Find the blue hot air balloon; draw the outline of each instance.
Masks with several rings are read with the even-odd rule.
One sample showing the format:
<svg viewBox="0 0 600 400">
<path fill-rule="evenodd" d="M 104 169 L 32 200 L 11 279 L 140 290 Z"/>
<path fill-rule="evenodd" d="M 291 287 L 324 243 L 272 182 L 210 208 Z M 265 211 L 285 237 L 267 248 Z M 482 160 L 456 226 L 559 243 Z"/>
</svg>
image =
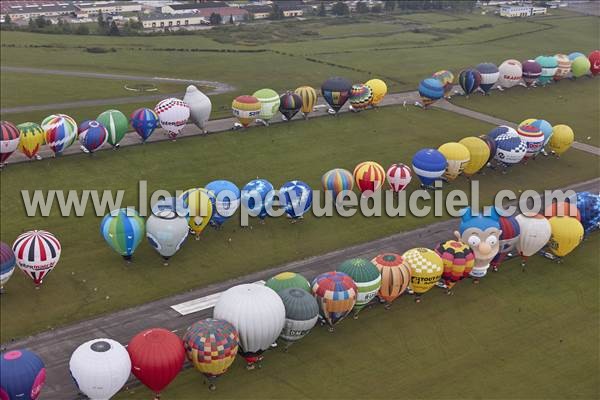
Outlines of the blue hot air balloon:
<svg viewBox="0 0 600 400">
<path fill-rule="evenodd" d="M 424 108 L 426 108 L 444 96 L 444 86 L 438 79 L 434 78 L 428 78 L 421 81 L 418 87 L 418 91 Z"/>
<path fill-rule="evenodd" d="M 505 125 L 501 125 L 491 130 L 487 135 L 489 138 L 495 141 L 498 136 L 503 134 L 518 135 L 515 129 Z"/>
<path fill-rule="evenodd" d="M 239 207 L 241 194 L 239 188 L 233 183 L 227 180 L 215 180 L 206 185 L 204 188 L 212 194 L 211 199 L 214 202 L 213 207 L 214 211 L 210 221 L 211 226 L 219 227 L 235 213 Z"/>
<path fill-rule="evenodd" d="M 131 114 L 130 119 L 131 125 L 141 138 L 144 143 L 159 125 L 159 119 L 157 115 L 154 110 L 147 108 L 141 108 L 136 110 Z"/>
<path fill-rule="evenodd" d="M 92 153 L 106 143 L 108 139 L 108 132 L 104 125 L 97 121 L 93 120 L 87 120 L 82 123 L 79 127 L 78 134 L 80 143 L 91 153 Z"/>
<path fill-rule="evenodd" d="M 312 207 L 312 190 L 308 184 L 298 180 L 295 180 L 284 183 L 279 192 L 280 194 L 280 201 L 286 213 L 290 218 L 295 219 L 301 218 L 305 212 L 306 212 Z"/>
<path fill-rule="evenodd" d="M 480 86 L 482 79 L 482 77 L 479 71 L 475 69 L 467 69 L 460 72 L 459 75 L 458 82 L 465 94 L 467 96 L 476 90 Z"/>
<path fill-rule="evenodd" d="M 505 167 L 521 162 L 525 155 L 527 150 L 527 146 L 525 142 L 518 134 L 509 132 L 498 135 L 495 139 L 496 145 L 496 153 L 494 158 L 502 165 Z"/>
<path fill-rule="evenodd" d="M 543 145 L 540 149 L 540 152 L 546 144 L 547 144 L 551 137 L 553 133 L 553 127 L 548 121 L 541 119 L 537 119 L 529 124 L 541 130 L 544 135 L 544 141 Z"/>
<path fill-rule="evenodd" d="M 145 223 L 143 219 L 135 210 L 123 208 L 112 211 L 104 217 L 101 223 L 100 230 L 103 237 L 109 246 L 127 261 L 131 260 L 133 254 L 145 235 Z"/>
<path fill-rule="evenodd" d="M 579 52 L 573 52 L 569 54 L 568 57 L 571 62 L 575 60 L 577 58 L 581 56 L 586 56 L 583 53 Z"/>
<path fill-rule="evenodd" d="M 600 228 L 600 195 L 589 193 L 591 192 L 579 192 L 577 195 L 577 208 L 581 217 L 581 222 L 584 228 L 584 231 L 586 235 Z"/>
<path fill-rule="evenodd" d="M 422 186 L 427 187 L 433 187 L 435 181 L 439 179 L 444 173 L 447 166 L 447 161 L 442 153 L 435 149 L 422 149 L 413 156 L 412 163 L 412 167 L 415 173 L 421 181 Z"/>
<path fill-rule="evenodd" d="M 241 203 L 247 210 L 249 215 L 257 217 L 263 220 L 268 216 L 268 210 L 272 207 L 274 195 L 274 190 L 273 186 L 269 181 L 262 179 L 255 179 L 245 185 L 241 192 Z"/>
<path fill-rule="evenodd" d="M 23 400 L 34 400 L 38 398 L 46 379 L 46 373 L 44 364 L 37 354 L 24 349 L 5 352 L 0 355 L 0 398 L 10 400 L 16 399 Z"/>
<path fill-rule="evenodd" d="M 498 67 L 492 63 L 481 63 L 476 66 L 476 70 L 480 73 L 481 79 L 479 86 L 484 93 L 488 94 L 491 89 L 498 80 L 500 75 Z"/>
</svg>

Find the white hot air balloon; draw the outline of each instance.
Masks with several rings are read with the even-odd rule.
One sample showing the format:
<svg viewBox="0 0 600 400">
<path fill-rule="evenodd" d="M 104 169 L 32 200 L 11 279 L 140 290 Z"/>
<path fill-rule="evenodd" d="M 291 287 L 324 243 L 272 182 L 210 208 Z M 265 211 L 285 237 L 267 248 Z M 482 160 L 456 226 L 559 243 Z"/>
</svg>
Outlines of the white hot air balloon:
<svg viewBox="0 0 600 400">
<path fill-rule="evenodd" d="M 498 85 L 503 88 L 510 88 L 520 84 L 522 77 L 522 66 L 520 62 L 514 59 L 510 59 L 503 62 L 499 67 L 499 72 Z"/>
<path fill-rule="evenodd" d="M 546 245 L 550 239 L 552 231 L 550 222 L 542 215 L 540 214 L 526 216 L 526 215 L 521 214 L 515 217 L 520 227 L 520 235 L 516 246 L 519 253 L 523 259 L 523 265 L 524 265 L 528 257 L 534 255 Z"/>
<path fill-rule="evenodd" d="M 124 346 L 114 340 L 102 338 L 89 341 L 79 346 L 73 353 L 70 360 L 69 365 L 70 372 L 80 391 L 92 400 L 110 399 L 113 396 L 121 389 L 128 379 L 131 371 L 131 363 L 129 355 Z"/>
<path fill-rule="evenodd" d="M 162 256 L 165 261 L 165 265 L 168 265 L 168 259 L 177 252 L 187 237 L 189 231 L 188 220 L 186 216 L 179 215 L 174 208 L 170 206 L 159 206 L 153 207 L 153 211 L 146 222 L 146 235 L 149 242 L 156 251 Z"/>
<path fill-rule="evenodd" d="M 180 132 L 185 126 L 190 116 L 190 107 L 183 101 L 176 98 L 169 98 L 164 100 L 163 100 L 157 104 L 154 110 L 158 116 L 162 128 L 166 130 L 171 139 L 175 139 Z"/>
<path fill-rule="evenodd" d="M 211 100 L 194 85 L 191 85 L 187 87 L 183 101 L 189 106 L 190 112 L 190 118 L 193 123 L 204 132 L 206 133 L 206 124 L 210 117 L 212 106 Z"/>
<path fill-rule="evenodd" d="M 239 333 L 240 341 L 240 353 L 246 360 L 248 364 L 247 368 L 253 368 L 254 364 L 262 360 L 261 354 L 273 344 L 280 334 L 285 324 L 286 311 L 283 302 L 277 293 L 268 287 L 257 284 L 241 284 L 233 287 L 222 293 L 214 309 L 213 318 L 224 320 L 232 324 Z"/>
<path fill-rule="evenodd" d="M 15 255 L 18 267 L 32 279 L 37 289 L 41 285 L 43 280 L 48 273 L 52 271 L 60 259 L 61 251 L 61 245 L 57 238 L 51 233 L 43 230 L 33 230 L 22 234 L 14 241 L 12 249 Z"/>
</svg>

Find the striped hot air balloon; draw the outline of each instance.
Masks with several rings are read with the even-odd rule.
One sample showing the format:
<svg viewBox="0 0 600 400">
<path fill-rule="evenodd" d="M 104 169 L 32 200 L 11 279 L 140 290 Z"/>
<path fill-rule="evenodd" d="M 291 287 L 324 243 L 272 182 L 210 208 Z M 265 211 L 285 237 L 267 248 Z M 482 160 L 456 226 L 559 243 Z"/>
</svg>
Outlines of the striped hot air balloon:
<svg viewBox="0 0 600 400">
<path fill-rule="evenodd" d="M 337 168 L 329 171 L 325 173 L 322 177 L 322 184 L 324 190 L 333 192 L 333 199 L 336 200 L 338 195 L 343 191 L 353 191 L 354 181 L 353 176 L 351 172 L 347 170 L 341 168 Z"/>
<path fill-rule="evenodd" d="M 400 163 L 395 163 L 390 166 L 386 172 L 387 180 L 391 188 L 395 192 L 400 192 L 406 188 L 410 182 L 412 178 L 412 173 L 410 167 L 404 164 Z"/>
<path fill-rule="evenodd" d="M 8 121 L 0 121 L 1 132 L 0 135 L 0 167 L 4 164 L 13 152 L 18 148 L 20 140 L 20 131 L 15 125 Z"/>
<path fill-rule="evenodd" d="M 244 127 L 248 127 L 255 119 L 259 117 L 261 110 L 262 106 L 260 101 L 256 97 L 247 95 L 243 95 L 235 98 L 232 103 L 232 110 L 233 114 L 239 121 Z"/>
<path fill-rule="evenodd" d="M 349 314 L 356 302 L 357 294 L 357 286 L 350 276 L 342 272 L 336 271 L 332 271 L 321 274 L 314 279 L 312 283 L 312 289 L 319 306 L 320 314 L 323 319 L 329 326 L 331 331 L 333 331 L 333 327 Z"/>
<path fill-rule="evenodd" d="M 112 109 L 100 113 L 95 120 L 99 122 L 107 129 L 108 135 L 107 142 L 115 148 L 119 148 L 119 142 L 123 139 L 129 128 L 129 122 L 126 116 L 121 111 Z"/>
<path fill-rule="evenodd" d="M 126 261 L 130 261 L 136 249 L 145 236 L 145 224 L 143 219 L 135 210 L 123 208 L 117 210 L 113 210 L 103 218 L 100 227 L 100 232 L 107 243 L 112 249 L 123 257 Z"/>
<path fill-rule="evenodd" d="M 475 69 L 467 69 L 460 72 L 459 75 L 458 82 L 467 97 L 472 93 L 480 86 L 482 78 L 480 72 Z"/>
<path fill-rule="evenodd" d="M 544 135 L 540 128 L 532 125 L 527 124 L 518 126 L 517 133 L 524 142 L 526 146 L 526 153 L 523 159 L 524 163 L 542 150 L 544 142 Z"/>
<path fill-rule="evenodd" d="M 368 86 L 363 84 L 356 84 L 352 86 L 351 94 L 349 100 L 350 104 L 354 110 L 358 110 L 359 111 L 367 108 L 371 104 L 373 97 L 372 89 Z"/>
<path fill-rule="evenodd" d="M 434 186 L 435 182 L 445 173 L 447 165 L 447 161 L 444 155 L 436 149 L 422 149 L 413 155 L 412 166 L 413 170 L 421 182 L 421 186 L 429 188 Z"/>
<path fill-rule="evenodd" d="M 152 134 L 159 124 L 159 118 L 155 111 L 151 109 L 147 108 L 139 108 L 132 113 L 130 117 L 131 125 L 136 132 L 141 138 L 144 143 Z"/>
<path fill-rule="evenodd" d="M 378 295 L 382 300 L 386 302 L 386 309 L 390 306 L 393 301 L 405 292 L 409 285 L 411 280 L 411 269 L 404 261 L 401 255 L 393 253 L 384 253 L 377 256 L 371 261 L 377 268 L 381 275 L 381 286 L 379 290 Z"/>
<path fill-rule="evenodd" d="M 428 78 L 421 81 L 418 87 L 418 90 L 423 108 L 427 108 L 438 100 L 444 97 L 444 88 L 441 82 L 434 78 Z"/>
<path fill-rule="evenodd" d="M 366 161 L 357 165 L 354 170 L 353 175 L 357 186 L 364 196 L 368 196 L 371 195 L 382 187 L 386 178 L 386 173 L 382 166 L 376 162 L 372 161 Z"/>
<path fill-rule="evenodd" d="M 349 98 L 351 94 L 352 84 L 347 79 L 339 77 L 332 77 L 324 82 L 321 87 L 321 92 L 323 97 L 336 114 L 343 106 Z"/>
<path fill-rule="evenodd" d="M 348 274 L 354 281 L 358 290 L 356 302 L 354 307 L 356 316 L 360 310 L 366 306 L 376 295 L 381 285 L 381 275 L 378 269 L 369 260 L 361 258 L 354 258 L 343 262 L 338 268 L 338 271 Z"/>
<path fill-rule="evenodd" d="M 46 275 L 54 269 L 60 258 L 61 252 L 61 245 L 58 239 L 52 233 L 42 230 L 33 230 L 21 234 L 14 242 L 12 248 L 16 258 L 17 264 L 21 270 L 29 276 L 33 280 L 36 287 L 39 287 Z"/>
<path fill-rule="evenodd" d="M 516 249 L 516 245 L 519 240 L 520 230 L 519 224 L 514 216 L 505 217 L 501 216 L 499 219 L 500 228 L 502 232 L 499 239 L 499 250 L 497 254 L 490 263 L 490 265 L 494 271 L 498 271 L 498 268 L 510 253 Z"/>
<path fill-rule="evenodd" d="M 302 107 L 302 100 L 301 96 L 295 93 L 291 92 L 287 92 L 282 94 L 280 98 L 279 110 L 284 117 L 286 121 L 290 120 L 299 112 Z"/>
<path fill-rule="evenodd" d="M 261 110 L 259 116 L 263 121 L 268 123 L 268 121 L 272 119 L 280 108 L 280 97 L 278 93 L 271 89 L 265 88 L 254 92 L 253 96 L 259 100 L 261 104 Z"/>
<path fill-rule="evenodd" d="M 0 242 L 0 293 L 2 293 L 4 284 L 9 280 L 13 273 L 15 268 L 16 262 L 15 254 L 9 245 L 3 242 Z"/>
<path fill-rule="evenodd" d="M 30 159 L 34 158 L 38 153 L 41 147 L 45 142 L 45 135 L 43 129 L 38 124 L 31 122 L 26 122 L 16 126 L 20 133 L 20 139 L 18 149 L 26 156 Z"/>
<path fill-rule="evenodd" d="M 64 114 L 49 115 L 42 121 L 41 126 L 45 133 L 45 141 L 46 143 L 56 155 L 60 155 L 64 150 L 70 146 L 77 140 L 78 132 L 78 128 L 74 119 Z"/>
<path fill-rule="evenodd" d="M 540 64 L 534 60 L 527 60 L 522 62 L 522 78 L 524 82 L 527 87 L 533 86 L 539 79 L 542 73 L 542 68 Z"/>
<path fill-rule="evenodd" d="M 556 54 L 555 57 L 557 61 L 557 68 L 555 74 L 553 78 L 556 81 L 562 80 L 568 76 L 571 70 L 571 65 L 572 63 L 568 56 L 564 54 Z"/>
<path fill-rule="evenodd" d="M 480 73 L 481 77 L 481 81 L 479 87 L 485 94 L 489 94 L 490 91 L 494 85 L 498 80 L 500 75 L 498 67 L 492 63 L 481 63 L 476 66 L 476 70 Z"/>
<path fill-rule="evenodd" d="M 435 251 L 441 258 L 443 262 L 443 270 L 442 277 L 449 291 L 450 292 L 456 283 L 466 277 L 468 277 L 473 268 L 475 261 L 475 257 L 473 252 L 468 245 L 462 242 L 454 240 L 449 240 L 439 245 L 435 250 Z"/>
<path fill-rule="evenodd" d="M 534 60 L 539 63 L 542 68 L 542 72 L 538 82 L 543 85 L 547 85 L 549 83 L 553 80 L 557 70 L 558 66 L 558 61 L 555 56 L 539 56 Z"/>
<path fill-rule="evenodd" d="M 105 127 L 100 123 L 94 120 L 89 120 L 82 123 L 79 129 L 79 140 L 80 144 L 91 153 L 92 153 L 106 143 L 108 138 L 108 133 Z"/>
<path fill-rule="evenodd" d="M 300 96 L 302 101 L 302 106 L 301 110 L 305 118 L 307 118 L 309 113 L 313 111 L 314 107 L 317 103 L 318 95 L 315 89 L 309 86 L 301 86 L 294 91 L 294 93 Z"/>
</svg>

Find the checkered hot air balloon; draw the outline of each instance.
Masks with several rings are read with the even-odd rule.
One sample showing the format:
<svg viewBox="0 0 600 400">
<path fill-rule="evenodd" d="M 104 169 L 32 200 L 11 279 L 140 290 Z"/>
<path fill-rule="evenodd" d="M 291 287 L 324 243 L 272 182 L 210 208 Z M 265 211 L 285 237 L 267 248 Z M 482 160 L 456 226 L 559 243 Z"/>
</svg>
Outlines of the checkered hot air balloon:
<svg viewBox="0 0 600 400">
<path fill-rule="evenodd" d="M 130 121 L 131 125 L 136 132 L 141 138 L 144 143 L 152 134 L 159 124 L 159 118 L 157 114 L 152 109 L 146 108 L 139 108 L 132 113 L 130 117 Z"/>
<path fill-rule="evenodd" d="M 321 274 L 314 279 L 312 283 L 312 289 L 319 306 L 320 314 L 323 319 L 330 327 L 330 331 L 333 331 L 333 327 L 349 314 L 356 302 L 357 294 L 357 286 L 350 276 L 342 272 L 334 271 Z"/>
<path fill-rule="evenodd" d="M 499 250 L 497 254 L 490 263 L 490 265 L 494 271 L 497 271 L 499 267 L 506 258 L 511 252 L 515 251 L 517 242 L 519 241 L 520 229 L 518 222 L 514 216 L 505 217 L 501 216 L 499 219 L 500 228 L 502 232 L 499 239 Z"/>
<path fill-rule="evenodd" d="M 57 238 L 51 233 L 43 230 L 33 230 L 21 234 L 14 242 L 12 248 L 15 255 L 18 267 L 32 279 L 37 288 L 41 285 L 44 278 L 54 269 L 60 258 L 61 252 L 61 245 Z"/>
<path fill-rule="evenodd" d="M 158 117 L 162 128 L 168 132 L 168 136 L 172 139 L 176 138 L 187 123 L 190 116 L 190 110 L 187 104 L 182 100 L 175 98 L 170 98 L 163 100 L 157 104 L 154 110 Z"/>
<path fill-rule="evenodd" d="M 20 140 L 20 131 L 15 125 L 8 121 L 0 121 L 1 132 L 0 135 L 0 167 L 4 164 L 13 152 L 18 148 Z"/>
<path fill-rule="evenodd" d="M 443 272 L 443 262 L 440 256 L 432 250 L 425 248 L 414 248 L 404 253 L 402 256 L 406 264 L 410 267 L 412 275 L 411 278 L 411 287 L 417 297 L 416 302 L 420 301 L 420 295 L 431 289 L 438 281 L 441 277 Z"/>
<path fill-rule="evenodd" d="M 373 99 L 373 94 L 372 89 L 368 86 L 364 84 L 356 84 L 352 86 L 350 97 L 349 100 L 350 104 L 354 110 L 361 110 L 365 109 L 370 106 Z"/>
<path fill-rule="evenodd" d="M 391 165 L 388 169 L 386 173 L 387 181 L 391 188 L 395 192 L 399 192 L 405 189 L 411 181 L 412 177 L 412 173 L 410 167 L 404 164 L 400 163 L 396 163 Z"/>
<path fill-rule="evenodd" d="M 495 138 L 497 148 L 496 149 L 495 160 L 505 167 L 519 163 L 524 158 L 527 151 L 527 145 L 519 135 L 510 131 L 499 135 Z"/>
<path fill-rule="evenodd" d="M 582 225 L 583 225 L 585 234 L 587 235 L 596 230 L 600 229 L 600 195 L 587 192 L 579 192 L 577 195 L 577 208 L 580 212 Z"/>
<path fill-rule="evenodd" d="M 381 286 L 378 293 L 379 298 L 386 302 L 386 308 L 388 308 L 394 300 L 404 293 L 410 283 L 412 273 L 410 268 L 404 261 L 401 255 L 393 253 L 384 253 L 377 256 L 371 261 L 377 268 L 381 275 Z"/>
<path fill-rule="evenodd" d="M 145 224 L 143 219 L 135 210 L 123 208 L 117 210 L 113 210 L 103 218 L 100 227 L 100 233 L 111 248 L 129 262 L 132 258 L 133 254 L 145 235 Z"/>
<path fill-rule="evenodd" d="M 357 186 L 364 196 L 369 196 L 382 188 L 386 178 L 386 173 L 382 166 L 376 162 L 372 161 L 366 161 L 357 165 L 354 170 L 353 175 Z"/>
<path fill-rule="evenodd" d="M 274 189 L 272 184 L 268 181 L 264 179 L 255 179 L 245 185 L 241 192 L 241 204 L 245 207 L 249 214 L 262 220 L 263 220 L 269 215 L 268 212 L 272 206 L 274 199 Z"/>
<path fill-rule="evenodd" d="M 74 143 L 78 135 L 78 128 L 74 119 L 64 114 L 49 115 L 42 121 L 41 126 L 45 133 L 45 141 L 46 143 L 56 155 L 60 155 L 63 151 Z"/>
<path fill-rule="evenodd" d="M 106 143 L 108 139 L 108 133 L 106 129 L 102 124 L 97 121 L 93 120 L 89 120 L 82 123 L 79 129 L 79 140 L 80 144 L 91 153 L 92 153 Z"/>
<path fill-rule="evenodd" d="M 435 250 L 438 256 L 440 256 L 443 262 L 443 270 L 442 277 L 449 291 L 450 292 L 456 283 L 466 277 L 468 277 L 473 268 L 475 261 L 475 257 L 473 252 L 468 245 L 462 242 L 454 240 L 449 240 L 439 245 Z"/>
</svg>

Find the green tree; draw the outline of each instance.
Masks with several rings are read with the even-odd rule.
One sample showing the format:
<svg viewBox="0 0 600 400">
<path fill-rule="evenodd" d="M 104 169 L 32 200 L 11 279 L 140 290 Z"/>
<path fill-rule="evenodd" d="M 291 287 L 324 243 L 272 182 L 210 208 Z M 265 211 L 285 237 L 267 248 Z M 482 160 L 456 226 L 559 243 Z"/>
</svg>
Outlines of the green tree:
<svg viewBox="0 0 600 400">
<path fill-rule="evenodd" d="M 115 21 L 113 20 L 110 25 L 109 32 L 108 30 L 108 35 L 113 36 L 120 36 L 120 31 Z"/>
<path fill-rule="evenodd" d="M 34 20 L 30 17 L 28 23 L 28 27 L 30 31 L 34 30 L 35 28 L 35 24 Z"/>
<path fill-rule="evenodd" d="M 42 14 L 35 19 L 35 26 L 40 29 L 41 29 L 47 26 L 49 26 L 53 23 L 49 20 L 46 20 L 44 16 Z"/>
<path fill-rule="evenodd" d="M 332 9 L 332 13 L 337 16 L 344 16 L 349 15 L 349 9 L 348 5 L 344 2 L 342 1 L 338 1 L 333 5 Z"/>
<path fill-rule="evenodd" d="M 216 13 L 213 12 L 210 16 L 209 19 L 210 25 L 217 25 L 221 24 L 222 20 L 222 16 L 220 14 Z"/>
<path fill-rule="evenodd" d="M 12 20 L 9 14 L 7 13 L 4 18 L 4 22 L 6 25 L 10 25 L 12 24 Z"/>
<path fill-rule="evenodd" d="M 272 7 L 272 11 L 269 16 L 269 19 L 275 20 L 279 20 L 284 18 L 283 10 L 280 7 L 277 3 L 273 3 Z"/>
<path fill-rule="evenodd" d="M 321 1 L 318 12 L 318 16 L 323 17 L 327 16 L 326 15 L 326 13 L 325 4 L 322 2 Z"/>
<path fill-rule="evenodd" d="M 365 14 L 369 12 L 369 9 L 365 1 L 359 1 L 356 5 L 356 12 L 360 14 Z"/>
<path fill-rule="evenodd" d="M 79 24 L 75 30 L 74 33 L 78 35 L 88 35 L 89 33 L 89 29 L 87 25 L 83 24 Z"/>
<path fill-rule="evenodd" d="M 381 13 L 383 10 L 381 5 L 380 4 L 376 4 L 372 6 L 370 11 L 373 13 Z"/>
<path fill-rule="evenodd" d="M 229 22 L 230 24 L 234 24 L 234 21 L 235 23 L 232 13 L 230 16 Z"/>
<path fill-rule="evenodd" d="M 384 4 L 384 10 L 387 12 L 393 12 L 396 6 L 396 2 L 394 1 L 386 1 Z"/>
</svg>

